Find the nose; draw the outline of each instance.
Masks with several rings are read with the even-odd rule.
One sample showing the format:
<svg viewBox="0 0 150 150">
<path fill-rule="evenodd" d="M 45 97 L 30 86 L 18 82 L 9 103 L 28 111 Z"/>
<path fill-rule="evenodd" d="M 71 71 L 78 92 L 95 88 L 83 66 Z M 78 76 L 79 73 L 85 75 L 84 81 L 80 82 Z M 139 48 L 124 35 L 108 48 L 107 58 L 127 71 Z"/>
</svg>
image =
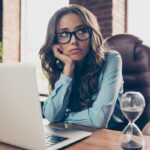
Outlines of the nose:
<svg viewBox="0 0 150 150">
<path fill-rule="evenodd" d="M 76 38 L 75 34 L 72 34 L 72 36 L 70 42 L 72 44 L 74 44 L 78 43 L 78 39 Z"/>
</svg>

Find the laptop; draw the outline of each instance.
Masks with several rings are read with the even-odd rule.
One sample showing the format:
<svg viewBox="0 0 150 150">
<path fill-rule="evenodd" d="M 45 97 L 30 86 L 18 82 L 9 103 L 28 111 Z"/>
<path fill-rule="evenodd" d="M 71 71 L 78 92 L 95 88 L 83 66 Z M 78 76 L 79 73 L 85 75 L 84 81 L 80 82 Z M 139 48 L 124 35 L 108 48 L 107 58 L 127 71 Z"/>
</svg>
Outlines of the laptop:
<svg viewBox="0 0 150 150">
<path fill-rule="evenodd" d="M 26 149 L 40 150 L 44 150 L 48 149 L 51 150 L 55 149 L 59 149 L 77 141 L 87 137 L 91 135 L 91 132 L 82 131 L 73 129 L 61 128 L 55 128 L 47 124 L 48 125 L 43 124 L 42 114 L 40 104 L 35 73 L 35 69 L 34 65 L 30 64 L 20 63 L 9 64 L 1 63 L 0 66 L 0 142 L 9 144 Z"/>
</svg>

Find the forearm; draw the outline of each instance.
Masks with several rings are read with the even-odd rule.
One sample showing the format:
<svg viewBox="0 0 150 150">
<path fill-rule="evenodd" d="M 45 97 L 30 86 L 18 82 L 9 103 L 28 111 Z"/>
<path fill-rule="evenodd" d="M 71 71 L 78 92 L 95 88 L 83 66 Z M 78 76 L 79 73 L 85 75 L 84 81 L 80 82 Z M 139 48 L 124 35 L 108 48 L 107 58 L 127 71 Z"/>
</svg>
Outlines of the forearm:
<svg viewBox="0 0 150 150">
<path fill-rule="evenodd" d="M 73 112 L 69 113 L 68 117 L 65 120 L 65 122 L 78 124 L 83 125 L 89 126 L 91 127 L 102 128 L 106 128 L 107 126 L 107 124 L 109 120 L 108 119 L 107 120 L 108 116 L 106 116 L 102 113 L 101 112 L 98 116 L 97 114 L 93 112 L 93 108 L 89 109 L 88 109 L 78 112 Z"/>
<path fill-rule="evenodd" d="M 107 128 L 108 124 L 109 121 L 114 109 L 117 98 L 118 97 L 112 97 L 107 100 L 108 99 L 103 98 L 104 100 L 105 101 L 101 102 L 102 98 L 100 100 L 99 96 L 97 99 L 92 106 L 92 107 L 89 108 L 79 112 L 73 112 L 69 113 L 67 118 L 65 120 L 66 122 L 78 124 L 94 127 L 99 128 Z"/>
<path fill-rule="evenodd" d="M 43 111 L 44 115 L 50 122 L 59 121 L 64 117 L 65 111 L 66 108 L 69 101 L 69 98 L 68 97 L 70 93 L 71 88 L 70 84 L 72 79 L 62 74 L 60 78 L 55 85 L 55 86 L 54 90 L 53 90 L 48 98 L 45 102 L 43 107 Z"/>
</svg>

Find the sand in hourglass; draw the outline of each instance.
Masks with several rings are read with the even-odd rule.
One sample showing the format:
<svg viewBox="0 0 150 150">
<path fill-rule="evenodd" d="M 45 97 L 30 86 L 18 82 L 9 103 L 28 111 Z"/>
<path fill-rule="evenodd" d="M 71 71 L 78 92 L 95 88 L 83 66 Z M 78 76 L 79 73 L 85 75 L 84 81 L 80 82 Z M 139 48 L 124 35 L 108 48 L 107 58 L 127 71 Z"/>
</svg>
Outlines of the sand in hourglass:
<svg viewBox="0 0 150 150">
<path fill-rule="evenodd" d="M 137 142 L 130 140 L 132 141 L 125 142 L 127 143 L 122 143 L 121 147 L 122 147 L 123 150 L 142 150 L 143 146 L 142 145 L 137 143 Z"/>
<path fill-rule="evenodd" d="M 136 109 L 128 107 L 126 108 L 125 108 L 122 110 L 127 119 L 132 122 L 137 119 L 137 116 L 138 118 L 141 114 L 143 109 L 142 110 L 140 109 L 134 108 Z"/>
</svg>

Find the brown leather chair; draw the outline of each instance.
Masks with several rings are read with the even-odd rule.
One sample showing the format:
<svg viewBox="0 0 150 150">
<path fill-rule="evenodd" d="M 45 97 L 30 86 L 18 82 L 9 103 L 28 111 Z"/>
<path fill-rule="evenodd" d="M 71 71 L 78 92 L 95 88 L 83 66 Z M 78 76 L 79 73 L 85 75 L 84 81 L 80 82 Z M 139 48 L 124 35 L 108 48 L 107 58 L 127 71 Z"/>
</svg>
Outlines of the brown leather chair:
<svg viewBox="0 0 150 150">
<path fill-rule="evenodd" d="M 124 88 L 124 92 L 127 91 L 137 91 L 141 92 L 144 96 L 145 98 L 146 106 L 143 113 L 140 118 L 136 121 L 136 123 L 140 129 L 144 129 L 143 128 L 148 121 L 150 121 L 150 47 L 147 46 L 143 44 L 143 41 L 137 37 L 129 34 L 119 34 L 117 35 L 111 36 L 106 39 L 105 38 L 104 44 L 106 47 L 106 44 L 109 49 L 113 49 L 116 50 L 121 54 L 123 62 L 123 68 Z"/>
</svg>

